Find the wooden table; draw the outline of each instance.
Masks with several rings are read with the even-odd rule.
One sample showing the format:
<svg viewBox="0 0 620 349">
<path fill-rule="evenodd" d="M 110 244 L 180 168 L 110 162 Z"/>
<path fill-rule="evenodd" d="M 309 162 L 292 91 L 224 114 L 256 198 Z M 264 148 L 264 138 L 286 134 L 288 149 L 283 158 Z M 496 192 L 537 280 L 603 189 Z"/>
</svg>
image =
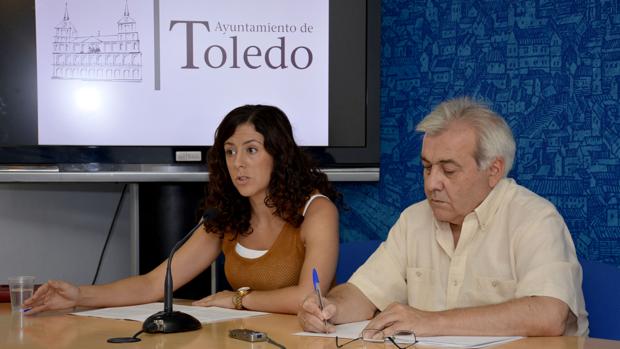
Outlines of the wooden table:
<svg viewBox="0 0 620 349">
<path fill-rule="evenodd" d="M 131 336 L 142 328 L 140 322 L 76 316 L 69 315 L 65 312 L 55 312 L 29 316 L 11 313 L 9 304 L 3 302 L 0 306 L 0 348 L 58 349 L 63 348 L 85 349 L 98 348 L 163 349 L 167 348 L 234 349 L 238 348 L 249 349 L 278 349 L 269 343 L 251 343 L 228 338 L 228 330 L 236 328 L 246 328 L 266 332 L 272 338 L 290 349 L 296 348 L 307 349 L 319 349 L 336 348 L 334 338 L 294 336 L 290 334 L 301 330 L 295 316 L 275 314 L 211 324 L 205 324 L 201 330 L 174 334 L 140 334 L 141 342 L 120 344 L 111 344 L 106 342 L 107 338 L 116 337 Z M 528 338 L 493 347 L 499 349 L 603 349 L 620 348 L 620 341 L 612 341 L 599 339 L 576 337 L 541 337 Z M 372 344 L 367 348 L 395 348 L 391 345 Z M 355 342 L 344 348 L 364 348 L 363 343 Z"/>
</svg>

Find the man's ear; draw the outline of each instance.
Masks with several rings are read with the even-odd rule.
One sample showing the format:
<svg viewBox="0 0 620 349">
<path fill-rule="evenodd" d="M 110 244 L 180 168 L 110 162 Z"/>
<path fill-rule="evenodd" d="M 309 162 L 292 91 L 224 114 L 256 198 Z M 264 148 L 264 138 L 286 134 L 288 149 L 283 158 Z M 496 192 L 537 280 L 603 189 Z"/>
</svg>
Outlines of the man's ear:
<svg viewBox="0 0 620 349">
<path fill-rule="evenodd" d="M 489 185 L 492 189 L 504 176 L 505 166 L 505 160 L 501 157 L 496 157 L 491 163 L 488 169 L 489 179 Z"/>
</svg>

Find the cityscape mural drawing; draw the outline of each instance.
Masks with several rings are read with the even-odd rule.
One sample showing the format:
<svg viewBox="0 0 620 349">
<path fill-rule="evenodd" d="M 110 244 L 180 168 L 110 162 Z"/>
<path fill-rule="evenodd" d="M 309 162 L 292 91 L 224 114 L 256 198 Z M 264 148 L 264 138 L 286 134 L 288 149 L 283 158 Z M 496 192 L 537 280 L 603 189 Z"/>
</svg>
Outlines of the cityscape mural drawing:
<svg viewBox="0 0 620 349">
<path fill-rule="evenodd" d="M 552 202 L 563 216 L 570 229 L 579 257 L 620 266 L 620 118 L 619 114 L 620 58 L 620 4 L 616 1 L 594 0 L 539 0 L 517 1 L 455 0 L 383 0 L 382 4 L 381 123 L 381 181 L 377 184 L 339 184 L 350 209 L 343 211 L 341 227 L 343 240 L 384 239 L 402 209 L 424 198 L 422 171 L 420 160 L 421 136 L 414 131 L 416 124 L 439 103 L 448 98 L 465 95 L 488 101 L 495 110 L 505 117 L 512 128 L 517 142 L 515 165 L 509 176 Z"/>
<path fill-rule="evenodd" d="M 116 22 L 117 34 L 103 34 L 99 32 L 95 34 L 80 36 L 76 28 L 71 21 L 69 4 L 65 1 L 64 15 L 61 22 L 54 27 L 53 48 L 53 62 L 52 79 L 71 79 L 84 80 L 142 82 L 142 54 L 140 50 L 140 42 L 135 20 L 131 17 L 127 0 L 125 0 L 124 11 L 119 11 L 120 17 Z M 114 20 L 112 19 L 96 18 L 100 20 Z M 95 13 L 88 16 L 95 17 Z"/>
</svg>

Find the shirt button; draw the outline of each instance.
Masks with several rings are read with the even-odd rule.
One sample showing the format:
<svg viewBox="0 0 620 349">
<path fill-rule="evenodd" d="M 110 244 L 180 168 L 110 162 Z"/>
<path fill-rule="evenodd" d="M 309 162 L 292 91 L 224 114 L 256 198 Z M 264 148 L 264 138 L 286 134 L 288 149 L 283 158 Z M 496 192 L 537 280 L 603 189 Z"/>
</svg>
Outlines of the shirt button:
<svg viewBox="0 0 620 349">
<path fill-rule="evenodd" d="M 454 280 L 453 282 L 453 286 L 457 286 L 458 285 L 458 281 Z"/>
<path fill-rule="evenodd" d="M 423 274 L 419 271 L 417 271 L 416 274 L 417 277 L 421 277 L 422 275 Z"/>
<path fill-rule="evenodd" d="M 497 280 L 493 280 L 491 284 L 492 284 L 492 287 L 497 287 L 498 283 L 498 282 Z"/>
</svg>

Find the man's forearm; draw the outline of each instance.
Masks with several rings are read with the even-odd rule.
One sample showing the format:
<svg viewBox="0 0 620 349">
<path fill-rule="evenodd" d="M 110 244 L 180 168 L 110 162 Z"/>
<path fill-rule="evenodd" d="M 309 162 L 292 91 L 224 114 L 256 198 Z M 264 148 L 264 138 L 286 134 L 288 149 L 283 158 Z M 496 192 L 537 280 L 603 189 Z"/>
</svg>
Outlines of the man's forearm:
<svg viewBox="0 0 620 349">
<path fill-rule="evenodd" d="M 330 320 L 333 324 L 337 324 L 353 322 L 371 319 L 374 315 L 377 309 L 355 285 L 349 283 L 345 283 L 338 286 L 331 290 L 327 296 L 328 300 L 329 300 L 336 305 L 336 313 Z"/>
<path fill-rule="evenodd" d="M 535 296 L 537 297 L 526 297 L 499 304 L 478 307 L 455 309 L 436 313 L 437 329 L 444 335 L 509 335 L 532 336 L 558 336 L 563 334 L 570 311 L 565 303 L 557 299 L 550 297 Z"/>
</svg>

